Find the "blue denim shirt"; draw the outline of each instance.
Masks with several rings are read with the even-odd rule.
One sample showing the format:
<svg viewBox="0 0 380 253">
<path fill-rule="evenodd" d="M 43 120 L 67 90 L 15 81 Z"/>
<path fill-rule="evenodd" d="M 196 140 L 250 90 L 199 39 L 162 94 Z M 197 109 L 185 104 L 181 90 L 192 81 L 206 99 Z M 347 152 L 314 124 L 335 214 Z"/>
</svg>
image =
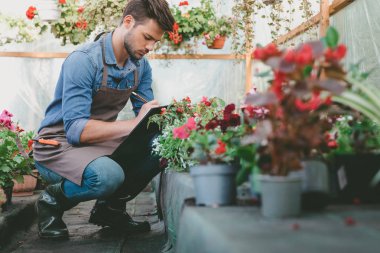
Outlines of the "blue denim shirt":
<svg viewBox="0 0 380 253">
<path fill-rule="evenodd" d="M 42 128 L 63 122 L 68 142 L 73 145 L 80 145 L 80 136 L 84 128 L 90 117 L 92 98 L 102 83 L 103 67 L 101 42 L 102 38 L 97 41 L 85 44 L 70 54 L 63 63 L 55 91 L 53 100 L 46 109 L 45 116 L 39 128 L 39 132 Z M 146 58 L 136 61 L 129 59 L 124 67 L 117 66 L 116 60 L 112 46 L 112 33 L 107 33 L 105 41 L 105 60 L 108 67 L 108 75 L 107 86 L 117 89 L 126 89 L 134 85 L 134 69 L 138 69 L 139 83 L 136 92 L 137 93 L 148 100 L 153 100 L 153 92 L 151 87 L 152 81 L 152 70 Z M 131 96 L 131 100 L 135 115 L 137 115 L 143 104 L 143 102 Z"/>
</svg>

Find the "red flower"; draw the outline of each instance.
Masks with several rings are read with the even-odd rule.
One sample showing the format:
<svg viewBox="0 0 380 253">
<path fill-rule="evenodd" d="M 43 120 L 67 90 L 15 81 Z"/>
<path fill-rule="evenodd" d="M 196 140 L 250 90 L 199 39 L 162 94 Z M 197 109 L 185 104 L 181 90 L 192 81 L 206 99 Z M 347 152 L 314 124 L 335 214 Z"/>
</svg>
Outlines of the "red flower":
<svg viewBox="0 0 380 253">
<path fill-rule="evenodd" d="M 344 44 L 340 44 L 336 49 L 328 48 L 325 52 L 325 54 L 324 54 L 327 61 L 339 61 L 345 57 L 347 50 L 346 46 Z"/>
<path fill-rule="evenodd" d="M 183 1 L 179 3 L 179 6 L 188 6 L 189 5 L 188 1 Z"/>
<path fill-rule="evenodd" d="M 176 31 L 178 31 L 179 27 L 178 23 L 175 22 L 173 25 L 173 29 L 174 33 Z"/>
<path fill-rule="evenodd" d="M 281 101 L 282 100 L 284 96 L 282 88 L 283 84 L 285 80 L 286 76 L 285 74 L 278 71 L 275 72 L 275 77 L 272 83 L 272 87 L 271 88 L 272 90 L 275 94 L 278 99 L 279 100 Z"/>
<path fill-rule="evenodd" d="M 179 113 L 183 113 L 184 112 L 183 108 L 180 108 L 180 107 L 176 109 L 176 112 Z"/>
<path fill-rule="evenodd" d="M 301 111 L 310 111 L 318 109 L 320 105 L 324 104 L 319 95 L 319 93 L 313 93 L 311 98 L 309 101 L 305 102 L 304 102 L 300 99 L 295 99 L 295 106 Z"/>
<path fill-rule="evenodd" d="M 87 21 L 83 19 L 84 20 L 80 20 L 76 22 L 76 27 L 82 30 L 85 30 L 86 29 L 88 24 L 87 25 Z"/>
<path fill-rule="evenodd" d="M 226 143 L 222 142 L 221 140 L 217 140 L 217 144 L 218 144 L 217 148 L 215 150 L 215 154 L 219 154 L 217 155 L 224 154 L 226 151 Z"/>
<path fill-rule="evenodd" d="M 212 120 L 208 122 L 205 126 L 206 131 L 207 130 L 211 130 L 214 129 L 219 126 L 219 122 L 215 119 L 212 119 Z"/>
<path fill-rule="evenodd" d="M 58 3 L 64 5 L 62 4 L 66 4 L 66 0 L 59 0 Z"/>
<path fill-rule="evenodd" d="M 83 13 L 84 9 L 84 6 L 80 6 L 79 8 L 78 6 L 77 12 L 79 13 Z"/>
<path fill-rule="evenodd" d="M 312 47 L 308 44 L 304 44 L 301 48 L 297 53 L 294 60 L 298 65 L 306 65 L 312 63 L 313 59 L 313 51 Z"/>
<path fill-rule="evenodd" d="M 288 50 L 285 54 L 283 58 L 285 61 L 289 63 L 293 63 L 295 60 L 297 54 L 296 53 L 294 50 Z"/>
<path fill-rule="evenodd" d="M 33 19 L 37 12 L 37 11 L 36 7 L 32 6 L 31 6 L 27 9 L 26 14 L 27 18 L 29 19 Z"/>
<path fill-rule="evenodd" d="M 166 108 L 161 108 L 161 114 L 160 112 L 161 115 L 166 113 Z"/>
<path fill-rule="evenodd" d="M 263 48 L 257 48 L 253 51 L 253 55 L 254 59 L 263 60 L 265 60 L 269 58 L 269 57 L 276 56 L 280 55 L 281 53 L 278 49 L 276 44 L 272 43 L 269 44 Z"/>
<path fill-rule="evenodd" d="M 183 99 L 183 100 L 189 103 L 191 103 L 191 101 L 190 96 L 189 98 L 188 96 Z"/>
<path fill-rule="evenodd" d="M 329 148 L 334 149 L 338 147 L 338 145 L 336 141 L 334 140 L 332 140 L 328 142 L 327 145 Z"/>
</svg>

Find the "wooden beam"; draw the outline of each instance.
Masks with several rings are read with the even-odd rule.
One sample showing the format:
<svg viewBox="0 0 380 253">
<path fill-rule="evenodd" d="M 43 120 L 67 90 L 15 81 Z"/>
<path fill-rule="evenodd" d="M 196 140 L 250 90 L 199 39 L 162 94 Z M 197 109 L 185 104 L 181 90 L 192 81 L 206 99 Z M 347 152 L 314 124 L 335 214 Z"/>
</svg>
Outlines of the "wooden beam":
<svg viewBox="0 0 380 253">
<path fill-rule="evenodd" d="M 323 37 L 325 36 L 330 23 L 329 20 L 330 16 L 329 7 L 329 0 L 321 0 L 320 5 L 321 20 L 320 21 L 320 30 L 319 37 Z"/>
<path fill-rule="evenodd" d="M 201 59 L 208 60 L 226 60 L 245 59 L 245 55 L 225 54 L 191 54 L 187 55 L 175 54 L 151 54 L 147 56 L 150 59 L 186 59 L 203 60 Z M 0 52 L 0 57 L 11 57 L 32 58 L 66 58 L 69 53 L 59 52 Z"/>
<path fill-rule="evenodd" d="M 276 40 L 274 42 L 277 44 L 281 44 L 297 36 L 303 32 L 310 27 L 315 25 L 320 22 L 321 18 L 321 13 L 318 13 L 310 19 L 306 21 L 297 27 L 286 34 L 281 36 Z M 331 16 L 338 12 L 344 8 L 348 5 L 355 1 L 356 0 L 334 0 L 332 4 L 329 7 L 329 16 Z"/>
</svg>

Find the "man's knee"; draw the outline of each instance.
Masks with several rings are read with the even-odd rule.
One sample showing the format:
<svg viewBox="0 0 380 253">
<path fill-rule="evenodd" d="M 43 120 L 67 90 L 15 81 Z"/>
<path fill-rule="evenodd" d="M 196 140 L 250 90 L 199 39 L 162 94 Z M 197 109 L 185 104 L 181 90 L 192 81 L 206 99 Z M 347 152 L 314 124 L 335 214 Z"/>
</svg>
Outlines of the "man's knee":
<svg viewBox="0 0 380 253">
<path fill-rule="evenodd" d="M 120 165 L 111 159 L 107 157 L 102 157 L 95 160 L 88 165 L 85 171 L 84 176 L 84 183 L 88 184 L 88 186 L 97 192 L 98 197 L 105 197 L 110 195 L 116 191 L 124 182 L 124 172 Z"/>
</svg>

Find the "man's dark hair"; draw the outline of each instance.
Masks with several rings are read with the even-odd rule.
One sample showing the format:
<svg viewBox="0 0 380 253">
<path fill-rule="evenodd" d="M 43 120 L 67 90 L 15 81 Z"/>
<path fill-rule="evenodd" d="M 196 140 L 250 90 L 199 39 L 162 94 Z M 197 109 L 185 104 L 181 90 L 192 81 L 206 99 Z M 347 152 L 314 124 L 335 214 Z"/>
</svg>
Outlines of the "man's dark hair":
<svg viewBox="0 0 380 253">
<path fill-rule="evenodd" d="M 173 31 L 173 25 L 175 21 L 172 15 L 168 4 L 166 0 L 129 0 L 124 10 L 123 15 L 123 20 L 126 15 L 130 15 L 135 19 L 136 25 L 141 24 L 147 21 L 147 19 L 151 19 L 155 20 L 164 31 Z"/>
</svg>

